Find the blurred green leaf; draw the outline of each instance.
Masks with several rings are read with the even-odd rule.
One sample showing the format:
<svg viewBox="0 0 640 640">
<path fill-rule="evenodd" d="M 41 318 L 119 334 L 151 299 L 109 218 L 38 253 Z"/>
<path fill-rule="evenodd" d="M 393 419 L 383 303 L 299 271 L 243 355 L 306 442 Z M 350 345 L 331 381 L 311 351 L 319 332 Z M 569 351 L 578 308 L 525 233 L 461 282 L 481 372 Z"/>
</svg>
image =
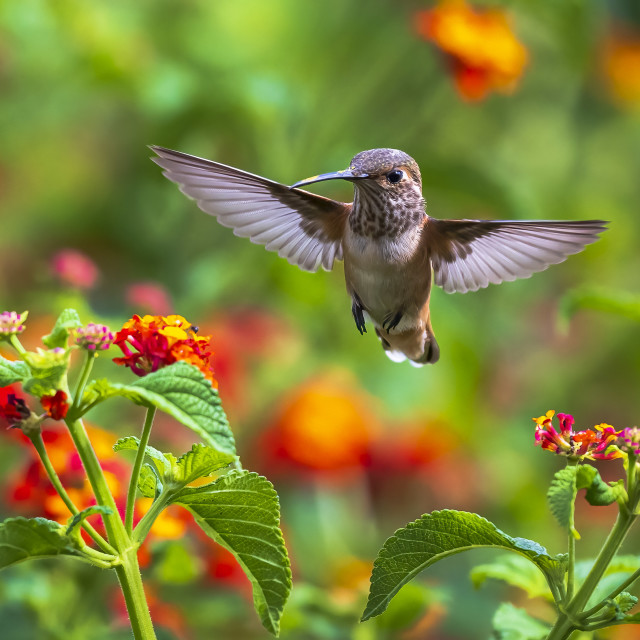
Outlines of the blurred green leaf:
<svg viewBox="0 0 640 640">
<path fill-rule="evenodd" d="M 26 392 L 39 397 L 55 393 L 60 387 L 68 369 L 69 363 L 69 352 L 63 349 L 47 350 L 38 349 L 38 352 L 27 352 L 24 357 L 26 362 L 30 369 L 31 376 L 23 381 L 23 388 Z"/>
<path fill-rule="evenodd" d="M 593 506 L 607 506 L 618 500 L 626 499 L 627 495 L 625 487 L 625 483 L 623 479 L 607 484 L 602 479 L 598 470 L 590 465 L 579 465 L 576 480 L 577 489 L 586 489 L 585 499 Z"/>
<path fill-rule="evenodd" d="M 609 313 L 640 322 L 640 296 L 626 292 L 595 289 L 586 287 L 572 290 L 562 298 L 559 308 L 559 323 L 562 330 L 567 331 L 571 319 L 578 311 L 586 309 Z"/>
<path fill-rule="evenodd" d="M 67 308 L 61 312 L 57 320 L 51 333 L 43 337 L 42 341 L 44 345 L 51 349 L 58 348 L 66 348 L 68 342 L 69 336 L 73 330 L 82 326 L 82 323 L 77 312 L 73 309 Z"/>
<path fill-rule="evenodd" d="M 30 376 L 30 370 L 27 364 L 20 360 L 12 361 L 0 356 L 0 387 L 4 387 L 14 383 L 19 382 Z"/>
<path fill-rule="evenodd" d="M 282 612 L 291 589 L 291 572 L 287 553 L 279 526 L 280 514 L 278 497 L 271 483 L 265 478 L 247 471 L 232 471 L 207 485 L 195 488 L 185 487 L 174 496 L 173 501 L 184 506 L 194 514 L 196 521 L 207 534 L 235 556 L 253 585 L 254 606 L 265 628 L 274 635 L 278 634 Z"/>
<path fill-rule="evenodd" d="M 150 374 L 129 385 L 112 383 L 106 380 L 95 381 L 87 388 L 83 403 L 93 405 L 115 395 L 126 397 L 141 405 L 157 407 L 197 433 L 207 444 L 225 453 L 235 454 L 235 442 L 217 392 L 201 372 L 193 365 L 179 361 Z"/>
<path fill-rule="evenodd" d="M 433 600 L 432 591 L 423 585 L 415 583 L 409 583 L 404 586 L 390 603 L 386 611 L 375 619 L 375 623 L 378 628 L 388 631 L 396 632 L 408 628 L 417 622 L 420 618 L 424 616 Z"/>
<path fill-rule="evenodd" d="M 552 601 L 552 595 L 547 582 L 538 568 L 527 559 L 522 556 L 514 554 L 508 554 L 495 559 L 493 562 L 475 566 L 470 573 L 471 579 L 474 587 L 479 588 L 488 579 L 502 580 L 508 584 L 524 590 L 530 598 L 543 597 Z"/>
<path fill-rule="evenodd" d="M 564 570 L 561 562 L 549 556 L 544 548 L 536 542 L 521 538 L 513 538 L 498 529 L 491 523 L 477 514 L 450 510 L 443 510 L 424 515 L 419 519 L 398 530 L 385 542 L 374 563 L 369 597 L 362 621 L 366 620 L 383 612 L 399 589 L 419 573 L 441 559 L 470 549 L 487 547 L 515 551 L 534 563 L 543 573 L 549 581 L 557 582 L 563 574 Z"/>
<path fill-rule="evenodd" d="M 21 517 L 7 519 L 0 524 L 0 568 L 4 568 L 13 564 L 32 558 L 52 557 L 62 555 L 72 556 L 84 560 L 88 559 L 82 553 L 72 538 L 65 534 L 65 527 L 53 521 L 42 518 L 29 519 Z"/>
<path fill-rule="evenodd" d="M 165 583 L 177 584 L 182 585 L 191 582 L 197 578 L 200 573 L 197 556 L 182 542 L 168 542 L 161 551 L 159 561 L 155 564 L 153 573 L 155 578 Z"/>
<path fill-rule="evenodd" d="M 515 607 L 509 603 L 502 603 L 494 615 L 492 622 L 496 637 L 500 640 L 540 640 L 545 639 L 550 630 L 550 627 L 529 615 L 525 610 Z"/>
</svg>

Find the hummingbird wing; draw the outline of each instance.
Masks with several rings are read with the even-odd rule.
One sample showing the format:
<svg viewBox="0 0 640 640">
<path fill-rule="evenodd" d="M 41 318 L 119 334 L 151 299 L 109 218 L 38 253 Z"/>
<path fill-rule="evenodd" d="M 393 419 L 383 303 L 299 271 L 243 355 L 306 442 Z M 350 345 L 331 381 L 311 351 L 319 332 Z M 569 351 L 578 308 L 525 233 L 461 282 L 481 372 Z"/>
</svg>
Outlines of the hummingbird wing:
<svg viewBox="0 0 640 640">
<path fill-rule="evenodd" d="M 151 159 L 164 169 L 163 174 L 170 180 L 176 183 L 184 194 L 195 200 L 203 211 L 216 217 L 220 224 L 233 229 L 235 235 L 248 238 L 253 242 L 265 245 L 268 250 L 275 251 L 290 262 L 308 271 L 317 271 L 320 265 L 326 270 L 331 270 L 335 261 L 343 258 L 341 241 L 351 205 L 339 202 L 298 189 L 291 189 L 287 186 L 229 166 L 183 153 L 156 146 L 150 146 L 157 156 Z"/>
<path fill-rule="evenodd" d="M 569 255 L 578 253 L 587 245 L 596 241 L 600 233 L 606 229 L 606 222 L 597 220 L 585 221 L 502 221 L 480 220 L 440 220 L 428 217 L 423 228 L 423 241 L 429 254 L 434 272 L 434 282 L 446 291 L 463 293 L 507 281 L 529 277 L 534 273 L 565 260 Z"/>
</svg>

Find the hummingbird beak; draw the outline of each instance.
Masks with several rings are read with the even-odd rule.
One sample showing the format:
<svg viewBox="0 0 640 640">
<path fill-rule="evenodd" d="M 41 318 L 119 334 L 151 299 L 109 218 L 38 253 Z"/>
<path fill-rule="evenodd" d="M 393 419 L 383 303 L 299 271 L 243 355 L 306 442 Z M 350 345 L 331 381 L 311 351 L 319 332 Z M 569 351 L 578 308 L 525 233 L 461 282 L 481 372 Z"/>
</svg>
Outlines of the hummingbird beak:
<svg viewBox="0 0 640 640">
<path fill-rule="evenodd" d="M 297 182 L 289 188 L 293 189 L 322 181 L 337 179 L 342 179 L 352 181 L 367 178 L 368 174 L 356 175 L 354 174 L 351 169 L 344 170 L 333 172 L 317 175 Z"/>
</svg>

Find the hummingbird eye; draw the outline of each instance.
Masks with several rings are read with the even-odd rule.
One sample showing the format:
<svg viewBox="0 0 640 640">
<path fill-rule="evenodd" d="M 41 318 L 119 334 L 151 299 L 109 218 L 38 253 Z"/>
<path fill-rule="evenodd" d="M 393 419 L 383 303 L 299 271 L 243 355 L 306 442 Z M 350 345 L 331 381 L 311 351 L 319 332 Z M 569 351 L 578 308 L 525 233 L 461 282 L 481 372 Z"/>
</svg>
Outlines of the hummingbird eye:
<svg viewBox="0 0 640 640">
<path fill-rule="evenodd" d="M 400 170 L 394 170 L 390 172 L 389 172 L 386 177 L 388 182 L 395 184 L 399 182 L 403 179 L 404 175 L 404 172 Z"/>
</svg>

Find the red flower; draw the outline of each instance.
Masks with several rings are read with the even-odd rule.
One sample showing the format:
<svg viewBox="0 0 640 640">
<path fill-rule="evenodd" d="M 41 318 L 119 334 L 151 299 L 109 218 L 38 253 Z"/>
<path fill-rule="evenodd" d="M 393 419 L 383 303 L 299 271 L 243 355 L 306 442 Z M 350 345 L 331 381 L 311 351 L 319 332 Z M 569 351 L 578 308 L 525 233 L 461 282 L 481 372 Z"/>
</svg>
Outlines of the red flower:
<svg viewBox="0 0 640 640">
<path fill-rule="evenodd" d="M 211 367 L 210 336 L 198 336 L 195 328 L 180 315 L 172 315 L 167 317 L 146 315 L 142 318 L 135 314 L 115 336 L 114 343 L 124 352 L 124 357 L 113 359 L 116 364 L 127 366 L 138 376 L 143 376 L 178 361 L 185 361 L 196 366 L 213 384 L 217 386 Z"/>
<path fill-rule="evenodd" d="M 48 416 L 54 420 L 61 420 L 65 418 L 69 408 L 69 405 L 67 401 L 67 395 L 63 390 L 59 390 L 54 394 L 41 397 L 41 404 Z"/>
<path fill-rule="evenodd" d="M 505 13 L 497 9 L 482 11 L 473 8 L 462 0 L 443 0 L 433 9 L 421 11 L 416 14 L 416 27 L 420 36 L 433 42 L 446 54 L 452 63 L 455 81 L 459 92 L 466 99 L 472 101 L 482 100 L 491 91 L 510 92 L 522 74 L 528 58 L 527 51 L 514 35 Z"/>
<path fill-rule="evenodd" d="M 595 425 L 594 430 L 585 430 L 573 433 L 572 429 L 574 422 L 573 416 L 566 414 L 557 414 L 560 425 L 560 432 L 553 427 L 552 422 L 555 412 L 551 409 L 543 416 L 533 419 L 536 423 L 535 440 L 542 448 L 567 457 L 587 459 L 611 459 L 623 457 L 624 453 L 615 446 L 619 433 L 611 425 L 605 424 Z"/>
<path fill-rule="evenodd" d="M 170 314 L 173 308 L 173 305 L 167 291 L 162 285 L 152 282 L 141 282 L 132 284 L 126 289 L 126 300 L 132 307 L 150 312 L 151 314 L 164 315 Z"/>
<path fill-rule="evenodd" d="M 0 389 L 0 417 L 5 420 L 9 428 L 14 427 L 30 417 L 31 412 L 27 406 L 25 400 L 16 395 L 11 387 L 5 387 Z"/>
</svg>

